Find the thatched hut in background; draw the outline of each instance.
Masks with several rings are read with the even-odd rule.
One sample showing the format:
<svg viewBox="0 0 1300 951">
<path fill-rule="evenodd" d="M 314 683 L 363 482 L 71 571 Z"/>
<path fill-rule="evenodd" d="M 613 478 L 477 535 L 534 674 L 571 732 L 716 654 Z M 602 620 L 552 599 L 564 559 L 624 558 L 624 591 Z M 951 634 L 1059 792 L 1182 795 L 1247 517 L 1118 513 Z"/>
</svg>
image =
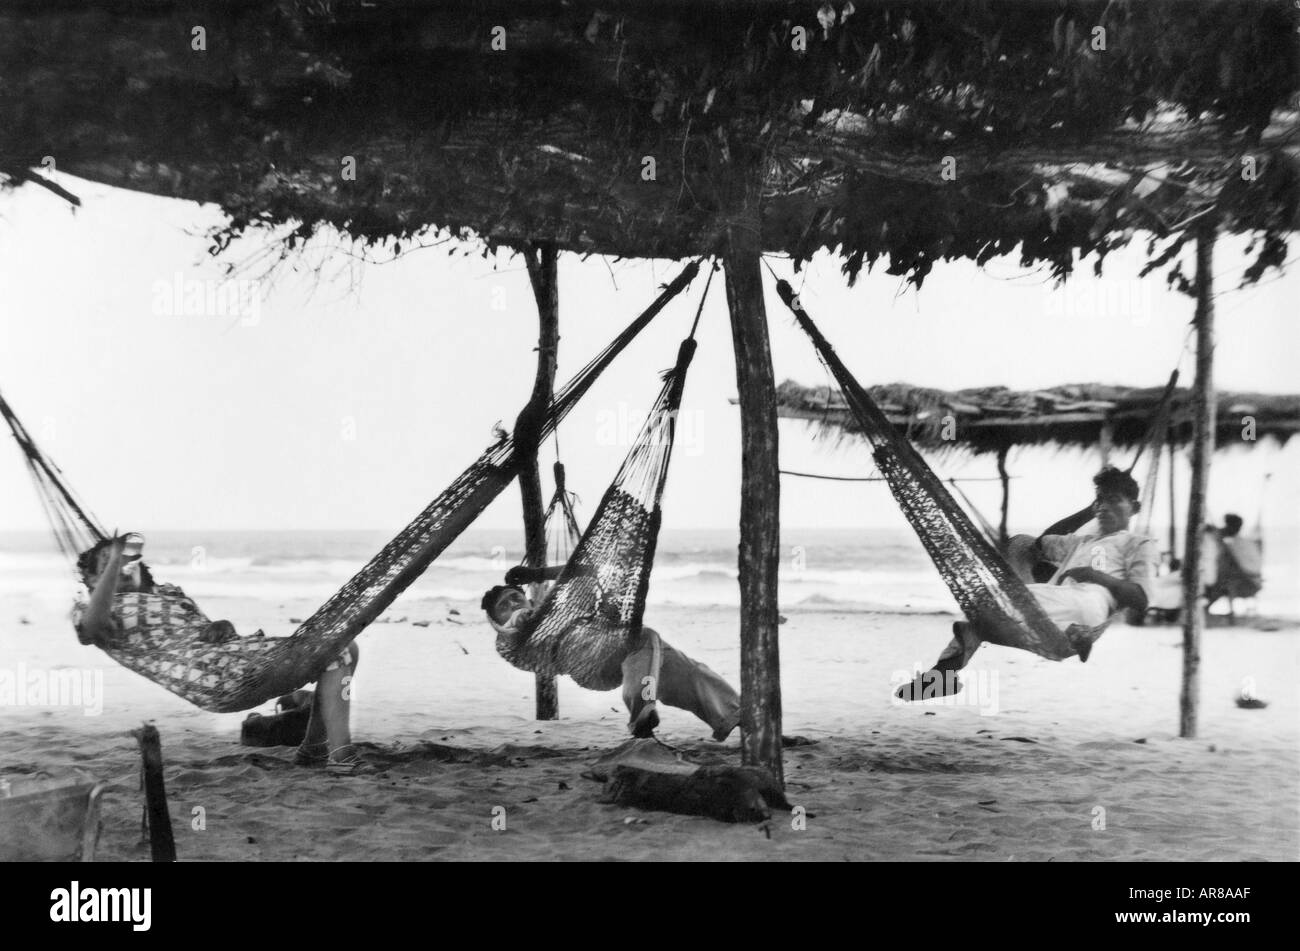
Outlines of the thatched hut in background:
<svg viewBox="0 0 1300 951">
<path fill-rule="evenodd" d="M 1147 441 L 1164 397 L 1164 387 L 1130 387 L 1092 383 L 1064 385 L 1021 392 L 998 386 L 970 388 L 952 391 L 894 383 L 868 387 L 869 392 L 895 425 L 920 447 L 934 451 L 963 449 L 975 454 L 1003 454 L 1011 448 L 1039 445 L 1066 447 L 1135 447 Z M 1283 446 L 1300 431 L 1300 394 L 1269 394 L 1220 391 L 1216 429 L 1217 442 L 1241 441 L 1242 427 L 1251 422 L 1254 438 L 1270 437 Z M 837 388 L 805 386 L 788 379 L 777 387 L 780 417 L 813 421 L 824 435 L 852 437 L 859 431 Z M 1179 386 L 1170 394 L 1168 430 L 1161 440 L 1177 446 L 1187 446 L 1192 439 L 1191 391 Z M 951 436 L 945 433 L 945 421 L 954 420 Z"/>
<path fill-rule="evenodd" d="M 998 386 L 945 390 L 892 382 L 867 388 L 892 424 L 923 450 L 940 455 L 956 451 L 994 455 L 1002 487 L 1001 518 L 994 537 L 1006 541 L 1011 479 L 1005 466 L 1010 449 L 1037 446 L 1060 448 L 1099 448 L 1104 463 L 1114 450 L 1150 449 L 1148 460 L 1167 447 L 1171 473 L 1175 448 L 1188 446 L 1194 438 L 1193 393 L 1185 387 L 1128 387 L 1094 383 L 1063 385 L 1021 392 Z M 1253 447 L 1265 439 L 1283 446 L 1300 431 L 1300 394 L 1218 393 L 1214 444 Z M 777 387 L 779 417 L 807 421 L 820 437 L 842 440 L 860 439 L 860 429 L 837 387 L 805 386 L 788 379 Z"/>
<path fill-rule="evenodd" d="M 732 318 L 744 451 L 740 556 L 743 726 L 745 759 L 781 771 L 776 584 L 778 557 L 777 396 L 765 319 L 759 255 L 773 251 L 802 262 L 823 248 L 841 256 L 849 280 L 876 262 L 919 283 L 942 261 L 1016 253 L 1066 276 L 1083 254 L 1100 257 L 1140 233 L 1151 242 L 1152 266 L 1173 268 L 1184 241 L 1226 229 L 1259 234 L 1248 280 L 1281 263 L 1297 214 L 1295 10 L 1289 0 L 1058 0 L 955 3 L 944 0 L 398 0 L 126 0 L 0 1 L 0 175 L 69 193 L 43 176 L 51 168 L 117 186 L 220 205 L 230 220 L 213 238 L 217 250 L 250 228 L 273 229 L 287 255 L 316 233 L 332 229 L 363 244 L 410 250 L 438 232 L 528 252 L 543 315 L 543 340 L 556 310 L 555 255 L 558 250 L 636 257 L 721 256 Z"/>
</svg>

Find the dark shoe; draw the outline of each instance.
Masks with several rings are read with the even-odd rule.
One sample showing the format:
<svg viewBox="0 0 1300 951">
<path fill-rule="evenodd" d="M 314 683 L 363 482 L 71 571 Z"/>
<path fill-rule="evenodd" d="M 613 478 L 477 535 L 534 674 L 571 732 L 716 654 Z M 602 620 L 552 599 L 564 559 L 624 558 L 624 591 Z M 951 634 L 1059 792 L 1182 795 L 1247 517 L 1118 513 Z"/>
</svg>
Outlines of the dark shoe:
<svg viewBox="0 0 1300 951">
<path fill-rule="evenodd" d="M 1081 663 L 1087 661 L 1095 643 L 1105 629 L 1104 625 L 1100 628 L 1090 628 L 1079 625 L 1071 625 L 1065 632 L 1066 637 L 1075 651 Z"/>
<path fill-rule="evenodd" d="M 896 690 L 895 697 L 906 702 L 924 701 L 940 697 L 954 695 L 963 688 L 955 671 L 945 671 L 937 669 L 932 669 L 916 676 L 911 683 L 905 684 Z"/>
</svg>

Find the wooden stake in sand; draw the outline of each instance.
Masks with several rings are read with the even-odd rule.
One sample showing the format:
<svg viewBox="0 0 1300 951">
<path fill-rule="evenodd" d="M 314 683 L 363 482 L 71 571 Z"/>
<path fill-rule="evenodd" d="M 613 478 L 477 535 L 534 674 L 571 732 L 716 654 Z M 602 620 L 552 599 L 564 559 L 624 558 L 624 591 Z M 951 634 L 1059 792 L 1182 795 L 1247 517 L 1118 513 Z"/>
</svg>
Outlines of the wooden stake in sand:
<svg viewBox="0 0 1300 951">
<path fill-rule="evenodd" d="M 558 253 L 554 244 L 534 243 L 523 250 L 538 310 L 539 328 L 537 371 L 527 413 L 539 420 L 553 399 L 554 380 L 557 366 L 559 333 L 558 296 Z M 519 445 L 523 460 L 519 470 L 519 481 L 523 511 L 526 551 L 525 564 L 538 568 L 545 568 L 547 555 L 545 516 L 545 502 L 542 496 L 536 441 Z M 554 720 L 559 718 L 557 679 L 552 676 L 535 674 L 535 720 Z"/>
<path fill-rule="evenodd" d="M 1212 272 L 1215 225 L 1206 219 L 1200 226 L 1196 242 L 1195 294 L 1196 372 L 1191 401 L 1193 432 L 1191 451 L 1191 472 L 1183 569 L 1183 671 L 1180 698 L 1180 737 L 1195 738 L 1197 729 L 1200 647 L 1204 618 L 1201 602 L 1201 569 L 1208 481 L 1215 437 L 1216 399 L 1213 384 L 1213 325 Z"/>
<path fill-rule="evenodd" d="M 156 862 L 174 862 L 177 858 L 165 791 L 160 736 L 154 725 L 146 723 L 139 729 L 131 732 L 139 742 L 142 760 L 142 781 L 145 793 L 144 815 L 151 847 L 152 860 Z"/>
</svg>

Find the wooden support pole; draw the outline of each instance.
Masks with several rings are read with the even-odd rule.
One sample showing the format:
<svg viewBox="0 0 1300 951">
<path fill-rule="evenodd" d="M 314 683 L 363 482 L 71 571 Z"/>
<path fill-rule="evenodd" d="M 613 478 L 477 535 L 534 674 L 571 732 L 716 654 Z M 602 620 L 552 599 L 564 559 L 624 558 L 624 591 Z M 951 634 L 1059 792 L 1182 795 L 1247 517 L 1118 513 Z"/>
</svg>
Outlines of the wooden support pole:
<svg viewBox="0 0 1300 951">
<path fill-rule="evenodd" d="M 1167 447 L 1169 471 L 1168 475 L 1169 495 L 1169 525 L 1168 532 L 1170 559 L 1182 561 L 1178 558 L 1176 525 L 1177 514 L 1175 469 L 1176 463 L 1176 451 L 1172 438 Z"/>
<path fill-rule="evenodd" d="M 142 760 L 142 782 L 145 794 L 144 810 L 150 843 L 152 862 L 175 862 L 177 857 L 167 801 L 164 780 L 160 737 L 155 725 L 146 723 L 140 729 L 132 731 L 139 743 Z"/>
<path fill-rule="evenodd" d="M 1199 693 L 1200 645 L 1205 618 L 1201 603 L 1201 569 L 1210 463 L 1215 438 L 1216 398 L 1213 382 L 1213 299 L 1212 274 L 1215 225 L 1208 221 L 1200 226 L 1196 242 L 1196 269 L 1195 280 L 1196 308 L 1194 322 L 1196 337 L 1196 371 L 1191 400 L 1192 420 L 1191 475 L 1185 536 L 1185 556 L 1182 570 L 1183 586 L 1183 669 L 1180 699 L 1180 737 L 1196 737 Z"/>
<path fill-rule="evenodd" d="M 1003 446 L 997 453 L 997 467 L 1002 489 L 1001 513 L 999 529 L 999 538 L 1001 546 L 1004 550 L 1009 540 L 1008 525 L 1009 501 L 1009 477 L 1006 467 L 1008 448 Z"/>
<path fill-rule="evenodd" d="M 539 315 L 539 335 L 537 368 L 533 390 L 525 413 L 534 421 L 539 421 L 552 400 L 557 363 L 559 334 L 558 295 L 558 253 L 554 244 L 532 244 L 523 249 Z M 545 501 L 542 495 L 535 431 L 526 444 L 516 443 L 527 455 L 518 472 L 525 531 L 525 563 L 533 567 L 545 567 L 547 555 L 545 516 Z M 535 679 L 535 719 L 552 720 L 559 718 L 557 681 L 555 677 L 536 674 Z"/>
<path fill-rule="evenodd" d="M 1108 419 L 1101 424 L 1099 435 L 1099 445 L 1101 460 L 1101 465 L 1103 468 L 1110 464 L 1110 457 L 1113 446 L 1114 436 L 1114 430 L 1113 425 Z"/>
<path fill-rule="evenodd" d="M 741 423 L 742 462 L 739 559 L 742 728 L 742 763 L 767 768 L 783 787 L 778 630 L 779 501 L 780 495 L 776 393 L 762 285 L 760 252 L 756 215 L 733 223 L 726 234 L 724 255 L 726 291 L 732 330 Z"/>
</svg>

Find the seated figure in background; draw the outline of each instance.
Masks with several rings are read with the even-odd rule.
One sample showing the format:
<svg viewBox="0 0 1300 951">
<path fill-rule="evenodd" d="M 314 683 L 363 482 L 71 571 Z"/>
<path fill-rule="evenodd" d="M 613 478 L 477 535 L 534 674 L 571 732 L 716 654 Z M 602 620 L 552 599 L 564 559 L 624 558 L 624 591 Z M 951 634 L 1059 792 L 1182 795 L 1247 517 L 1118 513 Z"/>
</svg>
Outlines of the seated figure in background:
<svg viewBox="0 0 1300 951">
<path fill-rule="evenodd" d="M 1234 618 L 1233 599 L 1254 597 L 1262 589 L 1262 547 L 1258 539 L 1242 536 L 1243 521 L 1238 515 L 1230 513 L 1224 517 L 1224 525 L 1218 535 L 1218 571 L 1214 581 L 1206 585 L 1207 609 L 1221 598 L 1227 598 L 1229 603 L 1229 616 Z"/>
</svg>

